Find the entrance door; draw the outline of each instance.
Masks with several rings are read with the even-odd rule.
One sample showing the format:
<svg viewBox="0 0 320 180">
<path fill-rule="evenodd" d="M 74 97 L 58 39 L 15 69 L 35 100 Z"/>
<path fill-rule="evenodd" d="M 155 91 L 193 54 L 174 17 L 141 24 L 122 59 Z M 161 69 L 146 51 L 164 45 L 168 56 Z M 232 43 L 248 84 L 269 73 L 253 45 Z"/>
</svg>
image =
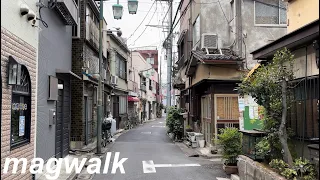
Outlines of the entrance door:
<svg viewBox="0 0 320 180">
<path fill-rule="evenodd" d="M 86 145 L 87 145 L 92 142 L 92 127 L 93 129 L 92 124 L 92 98 L 87 96 L 84 97 L 85 105 L 85 121 L 86 127 L 85 131 L 86 133 L 85 137 Z"/>
<path fill-rule="evenodd" d="M 212 136 L 211 125 L 211 110 L 212 112 L 211 105 L 211 96 L 210 94 L 201 97 L 201 116 L 202 132 L 204 135 L 205 140 L 207 145 L 211 145 Z"/>
<path fill-rule="evenodd" d="M 240 113 L 239 115 L 238 100 L 238 94 L 216 94 L 215 97 L 215 119 L 216 127 L 215 132 L 219 133 L 218 129 L 222 128 L 233 127 L 239 128 L 239 119 Z"/>
<path fill-rule="evenodd" d="M 116 121 L 116 129 L 119 129 L 120 122 L 119 109 L 119 96 L 114 96 L 113 101 L 113 117 Z"/>
<path fill-rule="evenodd" d="M 58 89 L 58 98 L 56 106 L 56 132 L 55 143 L 56 141 L 55 150 L 55 154 L 56 158 L 63 158 L 68 155 L 69 149 L 69 140 L 70 120 L 70 101 L 69 88 L 68 83 L 64 83 L 63 81 L 59 79 L 58 82 L 61 88 Z"/>
</svg>

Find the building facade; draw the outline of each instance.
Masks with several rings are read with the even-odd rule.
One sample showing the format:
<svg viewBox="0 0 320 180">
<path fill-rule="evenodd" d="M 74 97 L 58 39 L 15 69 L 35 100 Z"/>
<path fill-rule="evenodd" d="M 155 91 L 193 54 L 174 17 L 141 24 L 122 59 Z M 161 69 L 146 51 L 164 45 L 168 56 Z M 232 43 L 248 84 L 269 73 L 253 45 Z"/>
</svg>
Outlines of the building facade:
<svg viewBox="0 0 320 180">
<path fill-rule="evenodd" d="M 111 83 L 113 87 L 112 91 L 111 100 L 111 112 L 113 117 L 117 123 L 116 127 L 119 129 L 125 128 L 128 118 L 128 64 L 130 52 L 122 38 L 117 36 L 112 33 L 108 33 L 107 39 L 108 45 L 108 53 L 109 51 L 108 60 L 110 63 L 110 72 L 112 81 Z"/>
<path fill-rule="evenodd" d="M 319 160 L 316 158 L 312 158 L 308 148 L 311 147 L 319 152 L 319 14 L 319 1 L 310 1 L 310 4 L 305 2 L 300 0 L 296 1 L 288 1 L 288 16 L 290 31 L 289 33 L 273 42 L 254 50 L 252 53 L 254 59 L 258 60 L 262 63 L 267 63 L 271 61 L 276 51 L 283 49 L 285 47 L 289 49 L 294 56 L 294 63 L 293 67 L 294 75 L 294 80 L 290 84 L 293 88 L 293 100 L 291 107 L 288 111 L 287 127 L 290 127 L 294 132 L 294 138 L 291 138 L 298 156 L 308 158 L 316 164 L 319 165 Z M 296 12 L 302 16 L 308 16 L 304 18 L 298 18 Z M 306 7 L 306 6 L 311 8 L 297 8 L 298 7 Z M 313 4 L 312 9 L 310 5 Z"/>
<path fill-rule="evenodd" d="M 20 15 L 20 7 L 23 6 L 28 8 L 30 12 L 38 13 L 38 8 L 35 4 L 39 1 L 33 0 L 26 1 L 1 1 L 1 82 L 1 90 L 2 96 L 1 101 L 1 179 L 31 179 L 32 177 L 29 171 L 25 173 L 21 173 L 21 163 L 16 174 L 12 174 L 12 162 L 7 173 L 3 173 L 5 158 L 27 158 L 28 162 L 27 169 L 30 168 L 30 160 L 35 157 L 36 114 L 37 108 L 37 102 L 36 98 L 37 88 L 37 64 L 38 38 L 39 31 L 38 22 L 27 20 L 27 15 Z"/>
<path fill-rule="evenodd" d="M 138 96 L 140 100 L 138 104 L 138 112 L 139 118 L 141 122 L 148 120 L 150 120 L 156 118 L 157 114 L 157 97 L 159 97 L 159 91 L 157 91 L 158 83 L 158 74 L 151 64 L 149 64 L 139 51 L 132 51 L 132 62 L 134 62 L 132 65 L 133 72 L 134 76 L 135 79 L 138 84 L 139 88 Z"/>
<path fill-rule="evenodd" d="M 73 27 L 72 32 L 72 72 L 82 79 L 74 78 L 71 79 L 71 122 L 70 145 L 70 150 L 76 150 L 84 148 L 88 145 L 96 142 L 97 126 L 97 93 L 99 66 L 99 11 L 98 6 L 94 0 L 84 0 L 79 2 L 79 14 L 78 25 Z M 107 32 L 103 30 L 103 35 L 102 37 L 103 41 L 102 45 L 103 59 L 102 77 L 104 86 L 104 94 L 110 94 L 111 90 L 111 86 L 108 85 L 110 74 L 107 70 L 108 65 L 107 56 Z M 104 98 L 104 117 L 110 109 L 107 109 L 106 102 Z M 104 20 L 102 29 L 107 30 L 107 24 Z"/>
<path fill-rule="evenodd" d="M 41 16 L 45 21 L 48 27 L 43 26 L 46 24 L 39 23 L 40 28 L 43 28 L 39 34 L 38 65 L 38 78 L 37 89 L 38 87 L 37 102 L 38 106 L 37 111 L 37 121 L 36 156 L 42 158 L 45 162 L 50 158 L 63 158 L 67 156 L 69 152 L 69 148 L 71 127 L 71 78 L 83 79 L 72 72 L 72 27 L 78 24 L 78 1 L 72 1 L 72 4 L 66 4 L 70 13 L 63 16 L 57 12 L 55 8 L 42 8 L 41 12 Z M 43 1 L 44 5 L 50 4 L 47 0 Z"/>
<path fill-rule="evenodd" d="M 286 15 L 286 4 L 278 0 L 267 1 L 269 2 L 248 0 L 240 1 L 222 1 L 219 3 L 214 3 L 204 0 L 192 2 L 182 2 L 180 8 L 180 12 L 185 12 L 181 21 L 180 36 L 177 42 L 179 55 L 178 62 L 178 72 L 176 76 L 173 80 L 174 88 L 180 89 L 180 107 L 185 109 L 188 113 L 186 124 L 192 126 L 194 131 L 198 131 L 204 134 L 207 145 L 212 145 L 211 139 L 218 133 L 218 129 L 231 126 L 234 127 L 239 127 L 238 94 L 234 89 L 241 80 L 242 74 L 254 67 L 256 63 L 252 58 L 251 51 L 280 37 L 286 33 L 287 20 Z M 210 44 L 204 42 L 211 42 Z"/>
</svg>

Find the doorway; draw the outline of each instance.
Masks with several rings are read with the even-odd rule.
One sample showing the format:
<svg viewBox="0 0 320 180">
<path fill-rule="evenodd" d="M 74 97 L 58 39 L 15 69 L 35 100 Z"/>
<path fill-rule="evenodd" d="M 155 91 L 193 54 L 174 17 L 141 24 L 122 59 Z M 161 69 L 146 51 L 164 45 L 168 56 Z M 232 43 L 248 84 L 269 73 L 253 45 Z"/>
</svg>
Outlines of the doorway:
<svg viewBox="0 0 320 180">
<path fill-rule="evenodd" d="M 67 156 L 69 151 L 69 145 L 70 125 L 70 93 L 69 95 L 70 90 L 68 84 L 69 83 L 64 83 L 64 81 L 59 79 L 58 82 L 59 86 L 58 87 L 58 99 L 56 103 L 56 125 L 55 150 L 55 154 L 56 158 L 63 158 Z"/>
</svg>

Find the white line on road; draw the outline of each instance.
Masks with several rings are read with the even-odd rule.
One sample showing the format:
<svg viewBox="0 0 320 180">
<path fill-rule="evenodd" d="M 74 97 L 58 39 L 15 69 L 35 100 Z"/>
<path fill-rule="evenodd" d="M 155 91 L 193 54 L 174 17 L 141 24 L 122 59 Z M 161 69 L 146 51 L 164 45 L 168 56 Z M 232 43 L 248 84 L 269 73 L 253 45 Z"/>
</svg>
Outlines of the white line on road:
<svg viewBox="0 0 320 180">
<path fill-rule="evenodd" d="M 142 161 L 143 167 L 143 172 L 146 173 L 156 173 L 156 167 L 197 167 L 202 165 L 198 164 L 153 164 L 155 163 L 151 160 L 147 161 Z"/>
<path fill-rule="evenodd" d="M 141 134 L 151 134 L 151 132 L 141 132 Z"/>
<path fill-rule="evenodd" d="M 159 122 L 161 124 L 165 122 Z"/>
<path fill-rule="evenodd" d="M 154 127 L 159 127 L 164 128 L 166 126 L 151 126 Z"/>
</svg>

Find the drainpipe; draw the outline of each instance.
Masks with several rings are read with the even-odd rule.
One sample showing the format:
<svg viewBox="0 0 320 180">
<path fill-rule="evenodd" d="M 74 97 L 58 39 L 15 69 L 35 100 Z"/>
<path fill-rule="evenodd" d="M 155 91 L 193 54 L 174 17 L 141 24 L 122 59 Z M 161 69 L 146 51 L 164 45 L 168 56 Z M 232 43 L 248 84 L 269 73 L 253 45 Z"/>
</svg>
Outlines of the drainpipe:
<svg viewBox="0 0 320 180">
<path fill-rule="evenodd" d="M 302 160 L 304 157 L 304 151 L 305 135 L 305 125 L 307 117 L 307 112 L 306 114 L 307 107 L 307 103 L 306 105 L 307 99 L 307 65 L 308 61 L 307 63 L 308 57 L 307 58 L 308 54 L 308 46 L 306 46 L 305 51 L 306 49 L 305 54 L 305 60 L 306 58 L 305 67 L 305 80 L 304 87 L 305 85 L 304 89 L 305 93 L 304 106 L 304 117 L 303 126 L 302 143 Z"/>
</svg>

